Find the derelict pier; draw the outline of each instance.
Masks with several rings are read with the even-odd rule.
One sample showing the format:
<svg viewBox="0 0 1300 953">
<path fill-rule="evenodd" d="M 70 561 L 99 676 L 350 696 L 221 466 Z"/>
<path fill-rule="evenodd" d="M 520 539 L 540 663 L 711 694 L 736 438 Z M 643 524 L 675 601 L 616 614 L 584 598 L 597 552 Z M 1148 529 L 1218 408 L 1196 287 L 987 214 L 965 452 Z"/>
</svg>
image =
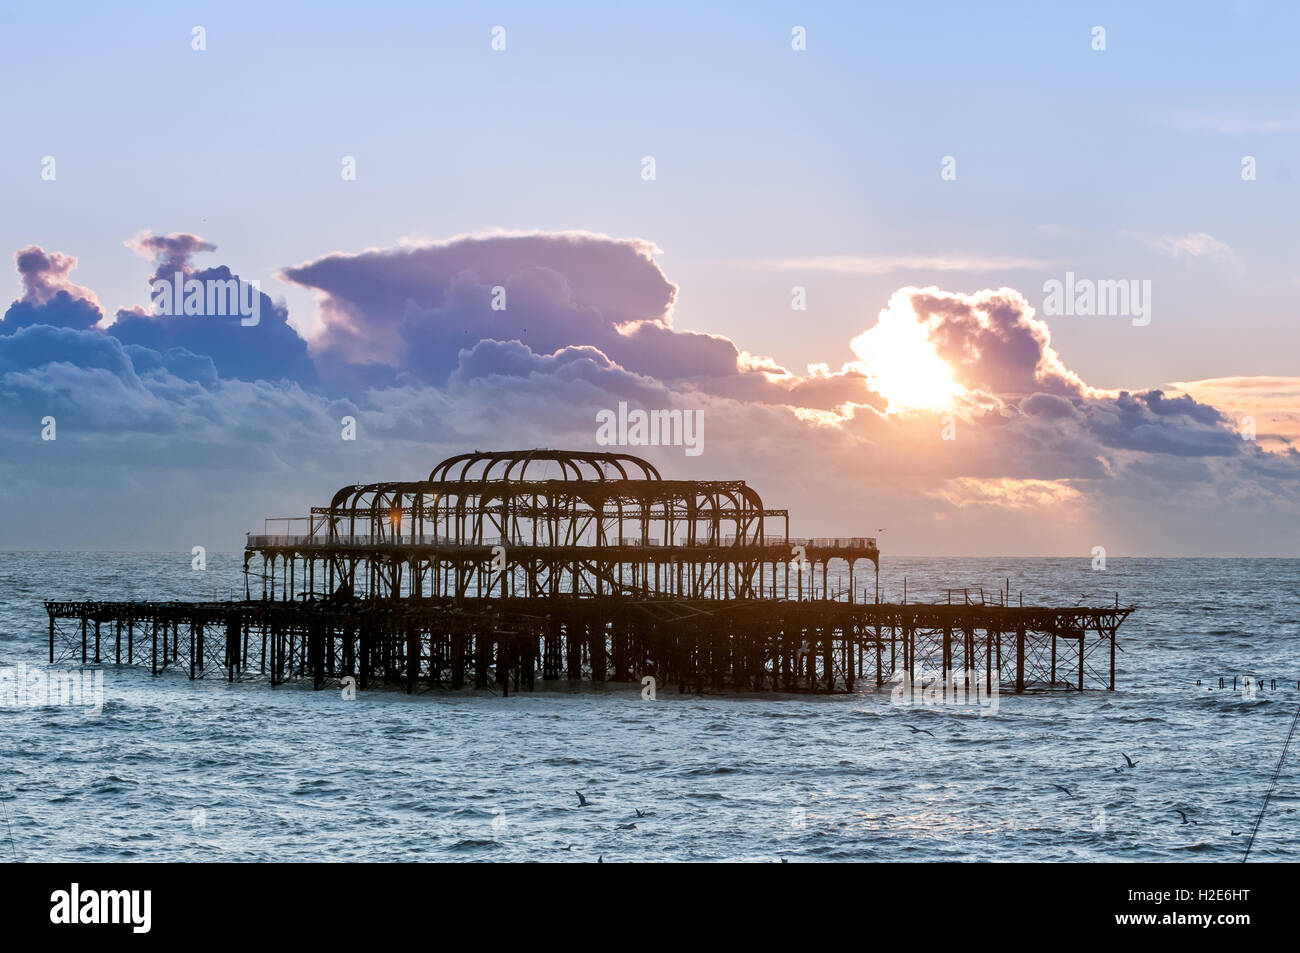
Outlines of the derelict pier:
<svg viewBox="0 0 1300 953">
<path fill-rule="evenodd" d="M 1035 607 L 992 603 L 879 603 L 879 549 L 871 537 L 791 538 L 787 509 L 769 509 L 745 481 L 665 480 L 649 462 L 626 454 L 533 450 L 457 455 L 437 465 L 426 480 L 348 486 L 276 535 L 249 536 L 244 555 L 245 599 L 226 602 L 48 601 L 50 660 L 149 665 L 154 673 L 178 668 L 193 678 L 308 680 L 317 688 L 350 676 L 360 689 L 385 682 L 413 690 L 437 687 L 532 691 L 538 682 L 654 680 L 682 691 L 850 691 L 863 679 L 882 685 L 897 674 L 1025 690 L 1115 688 L 1116 631 L 1133 607 Z"/>
</svg>

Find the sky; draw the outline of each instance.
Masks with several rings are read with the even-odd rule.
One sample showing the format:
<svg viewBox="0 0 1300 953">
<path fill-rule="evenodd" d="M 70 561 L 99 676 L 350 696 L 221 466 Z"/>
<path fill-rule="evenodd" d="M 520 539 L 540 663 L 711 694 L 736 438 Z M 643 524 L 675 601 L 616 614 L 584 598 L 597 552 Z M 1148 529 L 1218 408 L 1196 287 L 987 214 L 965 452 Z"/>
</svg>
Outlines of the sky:
<svg viewBox="0 0 1300 953">
<path fill-rule="evenodd" d="M 697 457 L 678 447 L 618 448 L 652 458 L 667 475 L 748 480 L 771 506 L 789 507 L 796 535 L 879 535 L 886 553 L 946 555 L 1292 555 L 1300 555 L 1300 273 L 1300 76 L 1294 68 L 1300 11 L 1285 3 L 875 4 L 376 4 L 0 4 L 0 249 L 14 261 L 0 304 L 2 549 L 234 549 L 269 516 L 299 516 L 349 482 L 420 478 L 442 457 L 471 448 L 597 447 L 596 414 L 619 405 L 703 413 L 705 441 Z M 264 296 L 257 326 L 216 314 L 153 315 L 151 281 L 180 271 L 189 280 L 255 280 Z M 1120 314 L 1107 314 L 1074 290 L 1108 282 L 1134 292 Z M 356 419 L 356 440 L 341 439 L 343 417 Z"/>
</svg>

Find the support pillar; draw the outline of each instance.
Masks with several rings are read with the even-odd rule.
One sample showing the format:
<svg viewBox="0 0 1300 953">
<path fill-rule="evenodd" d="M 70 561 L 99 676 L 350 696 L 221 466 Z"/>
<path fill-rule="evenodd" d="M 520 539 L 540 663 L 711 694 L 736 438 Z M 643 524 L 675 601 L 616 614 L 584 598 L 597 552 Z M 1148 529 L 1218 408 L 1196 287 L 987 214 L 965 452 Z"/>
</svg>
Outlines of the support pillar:
<svg viewBox="0 0 1300 953">
<path fill-rule="evenodd" d="M 1025 649 L 1025 628 L 1023 623 L 1018 623 L 1016 637 L 1016 694 L 1022 694 L 1025 686 L 1024 677 Z"/>
</svg>

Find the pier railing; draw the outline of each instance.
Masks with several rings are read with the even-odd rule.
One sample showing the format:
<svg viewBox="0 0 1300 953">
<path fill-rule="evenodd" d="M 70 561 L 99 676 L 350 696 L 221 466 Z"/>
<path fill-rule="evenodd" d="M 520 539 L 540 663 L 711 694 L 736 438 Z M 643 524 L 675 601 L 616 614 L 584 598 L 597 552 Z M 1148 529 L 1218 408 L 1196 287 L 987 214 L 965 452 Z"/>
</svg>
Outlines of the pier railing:
<svg viewBox="0 0 1300 953">
<path fill-rule="evenodd" d="M 793 537 L 783 538 L 768 536 L 766 542 L 770 544 L 802 545 L 812 548 L 854 550 L 852 549 L 871 550 L 877 550 L 877 539 L 873 537 Z"/>
<path fill-rule="evenodd" d="M 523 546 L 534 545 L 530 540 L 512 540 L 507 537 L 490 537 L 482 541 L 462 541 L 451 537 L 425 534 L 399 534 L 393 535 L 359 534 L 340 535 L 332 538 L 324 534 L 274 535 L 248 535 L 246 547 L 252 549 L 281 548 L 304 546 L 373 547 L 378 546 Z M 810 548 L 873 551 L 877 549 L 876 537 L 787 537 L 766 535 L 761 544 L 765 546 L 803 545 Z M 733 534 L 724 536 L 722 540 L 677 538 L 676 547 L 724 547 L 760 545 L 754 537 L 739 537 Z M 641 547 L 659 547 L 665 545 L 660 539 L 644 537 L 619 537 L 604 542 L 604 546 Z"/>
</svg>

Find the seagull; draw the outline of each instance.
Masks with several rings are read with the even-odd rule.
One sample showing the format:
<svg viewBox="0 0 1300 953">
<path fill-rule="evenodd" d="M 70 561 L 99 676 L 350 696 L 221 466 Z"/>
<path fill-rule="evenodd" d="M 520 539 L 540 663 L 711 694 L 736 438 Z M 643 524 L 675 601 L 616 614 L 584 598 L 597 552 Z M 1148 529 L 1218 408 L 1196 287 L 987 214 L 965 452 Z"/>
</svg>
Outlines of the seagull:
<svg viewBox="0 0 1300 953">
<path fill-rule="evenodd" d="M 570 851 L 573 845 L 569 845 L 562 848 L 560 848 L 564 851 Z"/>
<path fill-rule="evenodd" d="M 1060 784 L 1053 784 L 1054 787 L 1064 792 L 1068 796 L 1072 798 L 1074 797 L 1073 793 L 1066 787 Z"/>
<path fill-rule="evenodd" d="M 1123 755 L 1127 763 L 1127 767 L 1131 769 L 1132 768 L 1136 767 L 1137 763 L 1130 758 L 1126 753 L 1122 752 Z"/>
<path fill-rule="evenodd" d="M 642 818 L 646 817 L 646 812 L 639 809 L 634 809 L 635 813 L 638 818 Z"/>
<path fill-rule="evenodd" d="M 933 733 L 929 731 L 924 729 L 920 729 L 914 726 L 910 725 L 903 725 L 911 729 L 912 733 L 923 733 L 928 735 L 933 738 L 934 737 Z"/>
<path fill-rule="evenodd" d="M 1196 824 L 1197 822 L 1193 821 L 1189 821 L 1186 813 L 1178 809 L 1174 809 L 1175 813 L 1178 813 L 1182 819 L 1181 823 L 1184 825 L 1191 824 Z"/>
<path fill-rule="evenodd" d="M 1241 836 L 1243 832 L 1231 831 L 1230 830 L 1230 835 L 1233 836 Z"/>
<path fill-rule="evenodd" d="M 583 794 L 579 791 L 575 791 L 576 794 L 579 800 L 579 806 L 582 807 L 589 806 L 589 803 Z"/>
</svg>

